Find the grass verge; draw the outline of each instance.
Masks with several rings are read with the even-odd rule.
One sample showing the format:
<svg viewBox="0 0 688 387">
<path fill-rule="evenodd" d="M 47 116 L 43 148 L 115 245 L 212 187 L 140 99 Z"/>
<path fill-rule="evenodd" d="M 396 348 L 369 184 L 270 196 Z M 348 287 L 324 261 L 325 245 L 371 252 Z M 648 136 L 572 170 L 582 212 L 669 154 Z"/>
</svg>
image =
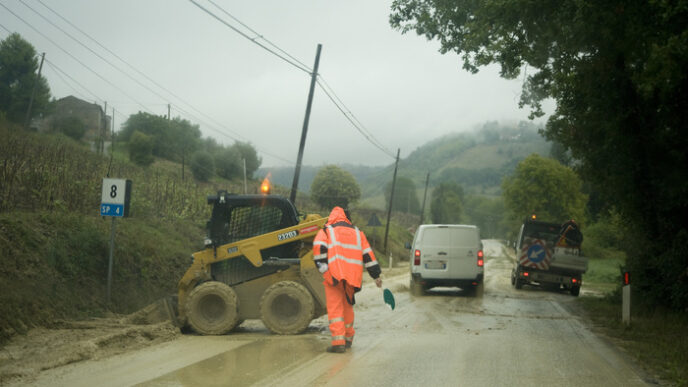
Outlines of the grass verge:
<svg viewBox="0 0 688 387">
<path fill-rule="evenodd" d="M 646 372 L 672 385 L 681 386 L 688 386 L 688 314 L 657 309 L 651 310 L 632 304 L 631 324 L 626 325 L 621 322 L 621 299 L 619 295 L 620 272 L 619 268 L 624 262 L 619 259 L 590 259 L 588 272 L 584 275 L 584 287 L 596 291 L 592 294 L 604 294 L 603 297 L 589 295 L 580 297 L 579 305 L 583 307 L 588 317 L 593 321 L 594 325 L 636 360 Z"/>
</svg>

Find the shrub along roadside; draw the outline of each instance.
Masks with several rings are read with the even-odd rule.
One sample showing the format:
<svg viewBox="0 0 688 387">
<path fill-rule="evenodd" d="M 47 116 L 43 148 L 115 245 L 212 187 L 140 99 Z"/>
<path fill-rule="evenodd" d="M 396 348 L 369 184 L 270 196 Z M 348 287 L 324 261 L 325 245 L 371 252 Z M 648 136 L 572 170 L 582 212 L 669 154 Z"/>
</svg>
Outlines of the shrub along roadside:
<svg viewBox="0 0 688 387">
<path fill-rule="evenodd" d="M 175 293 L 177 283 L 189 265 L 189 255 L 202 246 L 203 229 L 189 222 L 129 218 L 116 221 L 114 261 L 111 305 L 106 304 L 107 273 L 111 222 L 96 216 L 86 217 L 68 212 L 14 212 L 0 214 L 0 317 L 0 343 L 15 333 L 23 333 L 33 326 L 46 326 L 58 319 L 98 316 L 110 311 L 117 313 L 130 313 L 164 296 Z"/>
</svg>

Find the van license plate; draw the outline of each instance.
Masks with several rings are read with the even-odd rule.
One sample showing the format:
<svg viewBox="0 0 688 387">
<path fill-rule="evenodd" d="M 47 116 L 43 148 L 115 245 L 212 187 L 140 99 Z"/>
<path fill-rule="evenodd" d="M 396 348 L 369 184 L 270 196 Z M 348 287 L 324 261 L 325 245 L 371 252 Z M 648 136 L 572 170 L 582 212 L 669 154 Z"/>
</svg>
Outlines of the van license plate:
<svg viewBox="0 0 688 387">
<path fill-rule="evenodd" d="M 425 268 L 427 269 L 444 270 L 446 267 L 446 263 L 442 261 L 431 261 L 425 263 Z"/>
</svg>

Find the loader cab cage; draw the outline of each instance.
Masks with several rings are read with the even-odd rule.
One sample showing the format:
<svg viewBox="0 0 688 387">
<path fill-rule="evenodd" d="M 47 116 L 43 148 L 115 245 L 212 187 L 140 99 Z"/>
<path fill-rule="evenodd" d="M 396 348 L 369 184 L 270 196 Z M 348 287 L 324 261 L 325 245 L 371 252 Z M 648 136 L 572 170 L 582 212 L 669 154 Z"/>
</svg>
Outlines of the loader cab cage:
<svg viewBox="0 0 688 387">
<path fill-rule="evenodd" d="M 215 247 L 285 228 L 298 224 L 298 214 L 293 204 L 283 197 L 275 195 L 237 195 L 229 194 L 225 191 L 219 191 L 218 195 L 208 196 L 208 203 L 213 205 L 212 215 L 207 225 L 208 237 Z"/>
<path fill-rule="evenodd" d="M 283 197 L 275 195 L 237 195 L 229 194 L 225 191 L 219 191 L 218 195 L 208 196 L 208 203 L 213 205 L 211 219 L 207 222 L 208 237 L 211 241 L 213 248 L 296 225 L 299 223 L 297 211 L 291 202 Z M 284 266 L 279 265 L 256 267 L 244 257 L 240 256 L 236 258 L 213 263 L 211 267 L 211 274 L 213 279 L 232 286 L 286 269 L 290 263 L 285 262 Z M 297 258 L 302 242 L 296 241 L 282 244 L 261 250 L 261 256 L 264 261 L 283 258 Z"/>
</svg>

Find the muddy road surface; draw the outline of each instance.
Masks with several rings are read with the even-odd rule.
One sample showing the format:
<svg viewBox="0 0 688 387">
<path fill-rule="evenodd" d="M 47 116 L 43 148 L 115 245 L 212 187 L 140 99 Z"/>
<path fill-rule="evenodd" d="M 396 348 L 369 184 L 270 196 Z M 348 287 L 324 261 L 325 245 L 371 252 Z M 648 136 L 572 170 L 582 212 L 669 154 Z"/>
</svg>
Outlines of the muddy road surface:
<svg viewBox="0 0 688 387">
<path fill-rule="evenodd" d="M 591 331 L 574 311 L 575 298 L 566 293 L 555 293 L 529 287 L 517 291 L 510 286 L 511 262 L 499 241 L 484 241 L 487 260 L 485 290 L 474 295 L 455 288 L 436 288 L 419 297 L 409 295 L 407 269 L 387 271 L 384 282 L 395 294 L 397 307 L 392 311 L 383 303 L 382 292 L 369 281 L 357 297 L 355 326 L 357 330 L 353 348 L 344 354 L 324 353 L 329 341 L 326 316 L 313 321 L 305 334 L 293 336 L 271 335 L 259 321 L 246 321 L 232 334 L 210 337 L 171 333 L 165 325 L 154 326 L 165 333 L 159 336 L 149 332 L 146 345 L 146 334 L 135 331 L 113 351 L 80 359 L 78 353 L 58 366 L 22 370 L 16 363 L 14 370 L 18 376 L 3 379 L 6 385 L 65 386 L 371 386 L 553 386 L 622 386 L 645 385 L 643 377 L 621 353 Z M 0 360 L 0 371 L 13 361 L 5 353 Z M 20 358 L 21 346 L 14 342 L 15 360 Z M 64 354 L 70 351 L 68 346 L 57 351 Z M 50 362 L 49 355 L 43 354 L 45 363 Z M 108 344 L 117 347 L 117 339 Z"/>
</svg>

